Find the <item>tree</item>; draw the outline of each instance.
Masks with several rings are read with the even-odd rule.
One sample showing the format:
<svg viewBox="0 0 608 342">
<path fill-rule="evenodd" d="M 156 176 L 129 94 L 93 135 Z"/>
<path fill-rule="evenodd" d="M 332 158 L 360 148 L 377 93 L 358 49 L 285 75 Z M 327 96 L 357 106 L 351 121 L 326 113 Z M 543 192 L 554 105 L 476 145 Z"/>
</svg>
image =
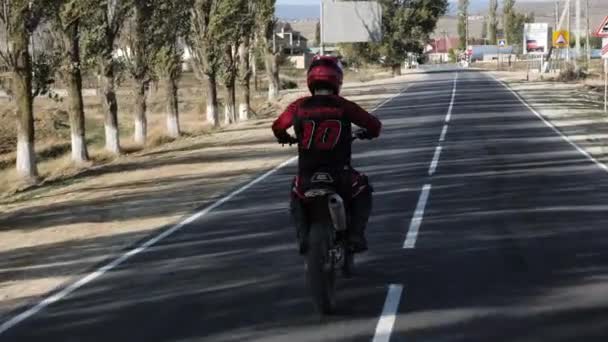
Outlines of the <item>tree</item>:
<svg viewBox="0 0 608 342">
<path fill-rule="evenodd" d="M 497 17 L 498 5 L 498 0 L 489 0 L 489 11 L 488 34 L 488 41 L 490 45 L 497 45 L 497 35 L 498 21 Z"/>
<path fill-rule="evenodd" d="M 192 60 L 194 69 L 198 78 L 206 83 L 207 95 L 207 99 L 206 118 L 208 123 L 216 127 L 219 126 L 218 101 L 217 90 L 217 77 L 222 58 L 224 52 L 221 45 L 221 41 L 222 37 L 221 32 L 225 27 L 221 27 L 222 22 L 218 22 L 218 6 L 221 0 L 195 0 L 193 5 L 192 12 L 191 33 L 189 36 L 189 44 L 192 48 L 193 56 Z"/>
<path fill-rule="evenodd" d="M 190 30 L 190 17 L 193 0 L 184 0 L 180 1 L 168 0 L 155 0 L 158 4 L 154 13 L 154 17 L 153 22 L 157 24 L 156 36 L 162 43 L 154 56 L 153 65 L 155 74 L 160 78 L 166 93 L 166 118 L 167 132 L 169 136 L 174 138 L 178 137 L 181 133 L 179 121 L 179 114 L 178 83 L 181 76 L 184 50 L 183 46 Z"/>
<path fill-rule="evenodd" d="M 223 29 L 221 32 L 222 36 L 220 42 L 224 52 L 221 76 L 226 92 L 225 119 L 225 124 L 230 124 L 237 121 L 236 108 L 236 82 L 238 67 L 240 61 L 239 48 L 245 35 L 249 35 L 252 30 L 253 24 L 252 12 L 249 10 L 253 3 L 243 0 L 223 0 L 218 7 L 217 17 L 218 22 L 222 22 Z"/>
<path fill-rule="evenodd" d="M 264 52 L 265 67 L 269 84 L 268 91 L 268 101 L 275 101 L 278 97 L 280 88 L 279 65 L 280 56 L 281 52 L 275 38 L 275 26 L 277 21 L 274 15 L 275 11 L 275 6 L 276 0 L 258 0 L 256 12 L 256 25 L 260 44 Z"/>
<path fill-rule="evenodd" d="M 486 17 L 484 17 L 484 19 L 482 23 L 482 28 L 481 37 L 483 41 L 483 45 L 485 45 L 487 44 L 488 34 L 488 22 Z"/>
<path fill-rule="evenodd" d="M 152 0 L 133 0 L 133 5 L 130 19 L 126 23 L 124 31 L 124 35 L 126 39 L 127 50 L 124 55 L 129 73 L 130 73 L 135 83 L 132 93 L 135 105 L 134 112 L 134 141 L 141 145 L 145 145 L 147 134 L 147 106 L 146 99 L 147 89 L 151 80 L 151 72 L 150 68 L 153 63 L 156 53 L 160 45 L 156 39 L 158 23 L 154 22 L 154 11 L 157 4 Z"/>
<path fill-rule="evenodd" d="M 469 5 L 469 0 L 458 0 L 458 31 L 460 39 L 459 46 L 460 50 L 465 50 L 467 46 L 468 34 L 468 27 Z"/>
<path fill-rule="evenodd" d="M 252 60 L 253 56 L 252 51 L 252 42 L 255 36 L 255 13 L 257 5 L 256 1 L 245 1 L 244 19 L 241 24 L 241 42 L 238 49 L 239 63 L 238 71 L 239 73 L 238 79 L 240 99 L 239 100 L 239 120 L 248 120 L 251 109 L 251 105 L 250 84 L 253 71 L 252 68 Z"/>
<path fill-rule="evenodd" d="M 365 63 L 380 63 L 387 67 L 391 67 L 394 75 L 399 75 L 401 71 L 401 63 L 406 59 L 409 52 L 416 53 L 422 53 L 424 46 L 430 39 L 429 35 L 435 30 L 438 19 L 447 12 L 448 4 L 447 0 L 380 0 L 383 12 L 382 25 L 382 38 L 380 42 L 366 43 L 340 44 L 340 47 L 346 58 L 357 65 Z"/>
<path fill-rule="evenodd" d="M 68 109 L 71 133 L 71 150 L 72 162 L 79 164 L 89 160 L 86 142 L 84 105 L 82 91 L 82 69 L 80 44 L 81 20 L 87 16 L 91 3 L 90 1 L 76 0 L 61 0 L 54 3 L 58 6 L 53 9 L 52 23 L 53 41 L 55 45 L 53 49 L 60 55 L 59 73 L 67 88 L 69 105 Z"/>
<path fill-rule="evenodd" d="M 86 26 L 84 33 L 84 50 L 87 57 L 87 62 L 97 64 L 99 75 L 99 92 L 105 118 L 105 148 L 109 153 L 120 154 L 120 149 L 117 111 L 118 107 L 116 91 L 117 62 L 114 58 L 115 47 L 122 26 L 131 8 L 131 0 L 100 0 L 96 6 L 92 6 L 87 20 L 83 22 Z"/>
<path fill-rule="evenodd" d="M 315 44 L 316 46 L 320 46 L 321 44 L 321 26 L 320 21 L 316 23 L 315 28 Z"/>
<path fill-rule="evenodd" d="M 515 5 L 515 0 L 503 0 L 503 26 L 505 33 L 505 39 L 508 44 L 512 44 L 512 42 L 515 38 L 517 27 L 517 14 L 514 7 Z"/>
<path fill-rule="evenodd" d="M 7 0 L 0 0 L 0 21 L 6 34 L 7 44 L 3 46 L 0 52 L 0 58 L 9 69 L 11 76 L 11 91 L 16 100 L 17 132 L 17 153 L 16 168 L 19 175 L 26 180 L 35 180 L 38 175 L 34 145 L 35 141 L 35 136 L 33 112 L 33 102 L 34 98 L 33 87 L 33 72 L 31 56 L 29 52 L 30 46 L 30 36 L 39 24 L 49 6 L 49 1 Z"/>
<path fill-rule="evenodd" d="M 510 44 L 517 48 L 521 48 L 523 45 L 524 28 L 526 23 L 533 23 L 535 20 L 535 15 L 533 12 L 529 14 L 520 13 L 516 13 L 513 20 L 512 31 L 510 34 L 511 40 Z"/>
<path fill-rule="evenodd" d="M 428 42 L 430 33 L 434 31 L 439 18 L 446 13 L 448 6 L 447 0 L 381 0 L 381 4 L 383 8 L 383 18 L 382 22 L 383 34 L 382 41 L 378 44 L 372 44 L 372 46 L 376 45 L 377 50 L 373 49 L 367 53 L 372 57 L 381 56 L 384 65 L 389 66 L 393 69 L 393 74 L 397 75 L 401 73 L 401 64 L 407 56 L 407 52 L 417 53 L 421 53 L 426 42 Z"/>
</svg>

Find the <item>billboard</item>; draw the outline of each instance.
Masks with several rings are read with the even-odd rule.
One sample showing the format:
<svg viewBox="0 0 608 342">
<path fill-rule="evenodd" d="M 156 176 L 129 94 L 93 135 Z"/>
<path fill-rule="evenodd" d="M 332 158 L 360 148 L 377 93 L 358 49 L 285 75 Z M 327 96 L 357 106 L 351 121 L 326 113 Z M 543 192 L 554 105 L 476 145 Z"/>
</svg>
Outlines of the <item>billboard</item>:
<svg viewBox="0 0 608 342">
<path fill-rule="evenodd" d="M 324 0 L 321 3 L 321 38 L 322 42 L 328 44 L 381 41 L 382 37 L 382 9 L 380 4 L 375 1 L 346 1 Z"/>
<path fill-rule="evenodd" d="M 524 31 L 523 48 L 524 54 L 541 54 L 545 55 L 549 53 L 551 39 L 550 38 L 551 34 L 549 26 L 547 23 L 527 23 L 524 27 Z"/>
</svg>

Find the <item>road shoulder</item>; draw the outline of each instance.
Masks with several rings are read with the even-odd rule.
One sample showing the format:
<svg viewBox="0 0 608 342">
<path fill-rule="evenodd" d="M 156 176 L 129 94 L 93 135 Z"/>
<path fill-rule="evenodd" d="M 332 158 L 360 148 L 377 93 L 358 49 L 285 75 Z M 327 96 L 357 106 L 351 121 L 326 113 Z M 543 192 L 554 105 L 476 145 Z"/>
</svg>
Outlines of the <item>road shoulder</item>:
<svg viewBox="0 0 608 342">
<path fill-rule="evenodd" d="M 59 184 L 45 187 L 8 199 L 3 199 L 0 220 L 0 253 L 3 257 L 4 266 L 0 272 L 0 316 L 4 316 L 13 310 L 29 303 L 36 302 L 41 295 L 72 281 L 87 270 L 117 255 L 126 248 L 220 198 L 239 184 L 244 184 L 259 174 L 280 164 L 295 153 L 293 148 L 284 148 L 275 143 L 269 128 L 279 108 L 302 95 L 304 91 L 292 91 L 285 95 L 280 104 L 265 116 L 226 129 L 212 135 L 185 138 L 152 150 L 148 150 L 126 160 L 119 160 Z M 345 85 L 345 96 L 369 109 L 396 94 L 408 83 L 423 79 L 425 75 L 407 75 L 394 79 Z"/>
<path fill-rule="evenodd" d="M 584 84 L 576 83 L 567 83 L 547 81 L 537 81 L 529 82 L 525 80 L 525 74 L 506 72 L 486 72 L 490 75 L 503 82 L 546 120 L 571 141 L 601 163 L 608 164 L 608 114 L 603 112 L 603 104 L 601 95 Z"/>
</svg>

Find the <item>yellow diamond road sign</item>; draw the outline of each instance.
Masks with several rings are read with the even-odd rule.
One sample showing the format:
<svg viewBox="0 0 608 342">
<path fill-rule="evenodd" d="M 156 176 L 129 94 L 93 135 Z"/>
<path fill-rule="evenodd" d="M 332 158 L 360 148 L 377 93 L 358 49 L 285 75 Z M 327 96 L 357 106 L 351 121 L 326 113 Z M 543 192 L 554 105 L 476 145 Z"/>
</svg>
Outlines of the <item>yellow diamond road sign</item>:
<svg viewBox="0 0 608 342">
<path fill-rule="evenodd" d="M 560 48 L 564 48 L 569 46 L 569 32 L 567 31 L 562 30 L 560 31 L 555 31 L 553 34 L 553 43 L 554 47 Z"/>
</svg>

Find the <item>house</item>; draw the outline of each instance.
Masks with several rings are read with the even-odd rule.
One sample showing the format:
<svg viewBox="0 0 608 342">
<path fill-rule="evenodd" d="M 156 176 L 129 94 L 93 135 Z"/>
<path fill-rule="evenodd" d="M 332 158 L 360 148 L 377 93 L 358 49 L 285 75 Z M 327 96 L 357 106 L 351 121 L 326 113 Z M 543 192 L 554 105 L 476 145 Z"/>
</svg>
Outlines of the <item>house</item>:
<svg viewBox="0 0 608 342">
<path fill-rule="evenodd" d="M 517 57 L 514 51 L 514 46 L 508 46 L 500 47 L 497 45 L 473 45 L 472 48 L 471 62 L 475 62 L 479 61 L 486 62 L 498 61 L 503 62 L 515 61 Z"/>
<path fill-rule="evenodd" d="M 303 36 L 300 32 L 293 30 L 290 24 L 285 22 L 277 22 L 275 29 L 275 33 L 273 37 L 273 43 L 281 50 L 283 54 L 288 55 L 300 55 L 308 51 L 308 39 Z"/>
<path fill-rule="evenodd" d="M 457 50 L 460 41 L 458 37 L 445 37 L 441 38 L 432 39 L 427 45 L 425 49 L 425 53 L 426 57 L 428 63 L 449 63 L 449 53 L 451 49 Z"/>
</svg>

